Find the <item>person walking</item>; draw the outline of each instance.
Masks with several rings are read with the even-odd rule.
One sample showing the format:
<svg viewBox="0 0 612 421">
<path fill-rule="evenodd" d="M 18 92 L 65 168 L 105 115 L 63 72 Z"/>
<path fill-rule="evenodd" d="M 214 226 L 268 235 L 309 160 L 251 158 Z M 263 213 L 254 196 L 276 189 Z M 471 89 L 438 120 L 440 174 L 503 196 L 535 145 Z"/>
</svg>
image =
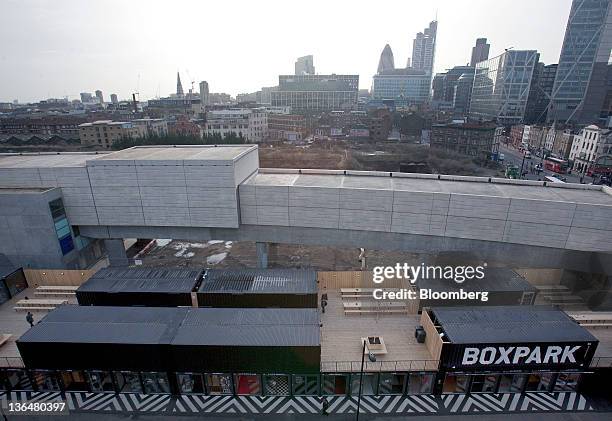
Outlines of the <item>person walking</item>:
<svg viewBox="0 0 612 421">
<path fill-rule="evenodd" d="M 322 415 L 326 416 L 328 415 L 329 403 L 326 397 L 323 397 L 322 400 Z"/>
<path fill-rule="evenodd" d="M 34 325 L 34 321 L 33 314 L 29 311 L 28 311 L 26 316 L 26 320 L 30 325 L 30 327 L 33 327 Z"/>
</svg>

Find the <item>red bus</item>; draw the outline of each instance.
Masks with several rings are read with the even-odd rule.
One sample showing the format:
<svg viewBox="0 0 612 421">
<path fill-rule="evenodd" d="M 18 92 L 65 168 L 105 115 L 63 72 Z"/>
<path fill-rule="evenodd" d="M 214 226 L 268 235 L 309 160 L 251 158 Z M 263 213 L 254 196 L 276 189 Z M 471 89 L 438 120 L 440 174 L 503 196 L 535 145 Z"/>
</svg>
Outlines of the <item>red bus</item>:
<svg viewBox="0 0 612 421">
<path fill-rule="evenodd" d="M 549 157 L 544 160 L 544 165 L 545 169 L 553 172 L 561 174 L 565 174 L 568 168 L 568 164 L 565 160 L 553 157 Z"/>
</svg>

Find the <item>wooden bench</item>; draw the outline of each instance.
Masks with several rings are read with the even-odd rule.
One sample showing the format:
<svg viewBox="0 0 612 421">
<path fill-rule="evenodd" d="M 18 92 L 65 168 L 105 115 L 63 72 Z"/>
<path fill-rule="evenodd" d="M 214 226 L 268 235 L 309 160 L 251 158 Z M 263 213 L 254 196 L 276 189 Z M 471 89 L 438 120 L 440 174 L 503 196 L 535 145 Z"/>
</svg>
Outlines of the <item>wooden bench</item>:
<svg viewBox="0 0 612 421">
<path fill-rule="evenodd" d="M 406 314 L 408 309 L 390 308 L 386 309 L 377 310 L 371 309 L 345 309 L 344 311 L 345 315 L 349 315 L 354 314 L 354 315 L 369 314 L 381 314 L 379 315 L 387 314 Z"/>
<path fill-rule="evenodd" d="M 51 310 L 55 308 L 60 305 L 68 303 L 68 299 L 22 299 L 17 302 L 14 308 L 16 311 L 25 310 Z"/>
<path fill-rule="evenodd" d="M 34 295 L 40 297 L 73 297 L 77 294 L 74 292 L 61 292 L 41 291 L 36 291 L 35 290 Z"/>
<path fill-rule="evenodd" d="M 31 307 L 19 306 L 21 307 L 14 307 L 15 312 L 16 311 L 50 311 L 55 309 L 56 307 L 47 306 L 43 306 Z"/>
<path fill-rule="evenodd" d="M 38 286 L 34 292 L 53 293 L 51 292 L 58 293 L 75 294 L 79 286 Z"/>
</svg>

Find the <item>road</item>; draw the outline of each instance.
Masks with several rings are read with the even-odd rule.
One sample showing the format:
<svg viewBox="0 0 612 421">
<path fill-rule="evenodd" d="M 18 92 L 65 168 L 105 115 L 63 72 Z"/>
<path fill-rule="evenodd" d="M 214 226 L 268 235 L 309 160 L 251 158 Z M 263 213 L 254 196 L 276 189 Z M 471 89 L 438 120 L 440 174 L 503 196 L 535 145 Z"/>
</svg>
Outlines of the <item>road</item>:
<svg viewBox="0 0 612 421">
<path fill-rule="evenodd" d="M 535 167 L 537 163 L 542 163 L 542 159 L 533 155 L 531 159 L 524 159 L 523 170 L 529 172 L 523 179 L 534 180 L 543 179 L 544 176 L 566 177 L 568 183 L 580 183 L 580 175 L 570 174 L 561 175 L 545 170 L 538 175 L 529 173 L 532 164 Z M 501 144 L 500 147 L 500 152 L 505 155 L 505 163 L 515 165 L 520 168 L 523 161 L 523 154 L 515 148 Z M 583 182 L 587 184 L 594 180 L 590 177 L 585 176 Z"/>
</svg>

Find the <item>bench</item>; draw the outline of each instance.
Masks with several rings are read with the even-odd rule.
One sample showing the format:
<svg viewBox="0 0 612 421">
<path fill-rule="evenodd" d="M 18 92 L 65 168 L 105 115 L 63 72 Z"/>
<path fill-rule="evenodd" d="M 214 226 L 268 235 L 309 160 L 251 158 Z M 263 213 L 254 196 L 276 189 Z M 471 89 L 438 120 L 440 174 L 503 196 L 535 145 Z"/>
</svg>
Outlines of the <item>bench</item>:
<svg viewBox="0 0 612 421">
<path fill-rule="evenodd" d="M 38 286 L 35 291 L 35 294 L 40 293 L 56 293 L 75 294 L 77 289 L 80 288 L 77 286 Z"/>
<path fill-rule="evenodd" d="M 58 306 L 68 303 L 68 300 L 64 299 L 22 299 L 17 302 L 13 310 L 19 311 L 24 310 L 52 310 Z"/>
<path fill-rule="evenodd" d="M 612 323 L 582 323 L 580 324 L 582 327 L 589 328 L 608 328 L 612 327 Z"/>
<path fill-rule="evenodd" d="M 35 291 L 34 294 L 35 296 L 46 297 L 55 297 L 62 296 L 73 297 L 77 294 L 74 292 L 60 292 L 40 291 Z"/>
<path fill-rule="evenodd" d="M 55 309 L 56 307 L 47 306 L 41 307 L 32 307 L 20 306 L 18 307 L 14 307 L 15 312 L 16 311 L 50 311 Z"/>
<path fill-rule="evenodd" d="M 344 309 L 345 315 L 356 314 L 354 315 L 367 314 L 406 314 L 408 309 L 388 308 L 386 309 L 377 310 L 371 309 Z"/>
</svg>

